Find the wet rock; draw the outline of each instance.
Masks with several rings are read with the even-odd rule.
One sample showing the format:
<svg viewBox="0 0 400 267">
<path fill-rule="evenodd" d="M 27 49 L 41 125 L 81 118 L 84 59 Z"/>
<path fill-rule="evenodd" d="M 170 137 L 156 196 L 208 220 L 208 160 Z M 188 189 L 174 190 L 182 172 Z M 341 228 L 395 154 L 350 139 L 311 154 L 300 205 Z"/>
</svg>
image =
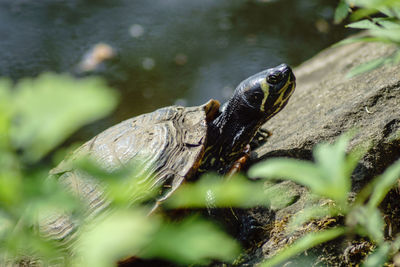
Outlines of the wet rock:
<svg viewBox="0 0 400 267">
<path fill-rule="evenodd" d="M 352 68 L 370 60 L 391 55 L 397 47 L 375 43 L 357 43 L 349 45 L 327 49 L 294 69 L 297 80 L 297 88 L 287 107 L 270 121 L 264 127 L 273 133 L 266 143 L 254 151 L 251 158 L 252 163 L 272 157 L 290 157 L 311 160 L 313 146 L 322 142 L 332 142 L 340 135 L 353 129 L 358 130 L 350 144 L 350 148 L 356 145 L 371 142 L 371 147 L 356 169 L 353 175 L 353 191 L 356 192 L 372 178 L 380 173 L 400 157 L 400 65 L 387 65 L 352 78 L 346 78 L 346 74 Z M 301 190 L 298 185 L 286 182 L 287 192 L 293 192 L 290 197 L 296 196 L 295 201 L 274 210 L 276 214 L 273 224 L 265 227 L 269 232 L 268 239 L 264 240 L 263 245 L 253 249 L 254 253 L 251 262 L 259 262 L 261 258 L 273 255 L 282 247 L 293 242 L 307 232 L 325 228 L 341 222 L 334 221 L 320 222 L 313 222 L 304 229 L 300 229 L 290 235 L 284 233 L 287 226 L 287 218 L 299 212 L 311 203 L 306 189 Z M 342 253 L 345 249 L 339 242 L 330 248 L 322 246 L 319 251 L 330 251 L 323 257 L 336 260 L 341 258 L 334 253 Z M 335 246 L 337 252 L 331 252 Z M 321 258 L 321 254 L 313 258 Z M 283 186 L 278 184 L 274 186 Z"/>
</svg>

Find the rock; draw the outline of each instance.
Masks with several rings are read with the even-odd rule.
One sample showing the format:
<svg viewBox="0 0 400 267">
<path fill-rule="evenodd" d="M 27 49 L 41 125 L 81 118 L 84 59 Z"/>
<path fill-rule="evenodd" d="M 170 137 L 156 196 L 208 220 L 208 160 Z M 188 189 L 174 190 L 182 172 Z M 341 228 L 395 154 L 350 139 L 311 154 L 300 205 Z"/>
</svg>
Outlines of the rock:
<svg viewBox="0 0 400 267">
<path fill-rule="evenodd" d="M 364 169 L 356 179 L 370 178 L 381 172 L 390 164 L 400 157 L 400 65 L 388 65 L 349 79 L 346 75 L 350 69 L 370 60 L 390 55 L 395 51 L 396 47 L 375 43 L 357 43 L 328 49 L 294 69 L 297 79 L 297 88 L 286 108 L 265 125 L 273 134 L 264 145 L 252 153 L 252 160 L 257 161 L 274 156 L 287 156 L 306 159 L 311 159 L 311 151 L 314 145 L 321 142 L 332 142 L 341 134 L 352 129 L 357 129 L 357 134 L 351 143 L 351 147 L 357 144 L 369 141 L 373 142 L 373 147 L 364 159 Z"/>
<path fill-rule="evenodd" d="M 252 152 L 251 159 L 253 163 L 267 158 L 281 156 L 311 160 L 314 145 L 323 142 L 332 142 L 340 135 L 353 129 L 357 130 L 356 134 L 350 144 L 350 149 L 356 145 L 371 142 L 372 146 L 357 167 L 353 175 L 353 194 L 374 177 L 400 157 L 400 65 L 387 65 L 352 78 L 346 78 L 346 74 L 354 67 L 373 59 L 388 56 L 395 52 L 397 47 L 376 43 L 357 43 L 343 46 L 328 48 L 293 70 L 297 78 L 297 88 L 286 108 L 267 123 L 264 127 L 273 133 L 264 145 Z M 309 201 L 307 190 L 302 191 L 293 183 L 287 183 L 283 185 L 278 183 L 271 188 L 287 186 L 286 192 L 296 192 L 296 202 L 276 210 L 273 224 L 265 227 L 269 232 L 269 237 L 261 248 L 254 248 L 254 258 L 247 262 L 253 264 L 260 261 L 262 257 L 268 257 L 275 254 L 277 250 L 299 238 L 308 232 L 340 223 L 336 221 L 318 222 L 319 225 L 310 225 L 291 234 L 283 234 L 287 224 L 287 218 L 301 211 Z M 338 251 L 332 253 L 343 253 L 344 248 L 339 243 L 334 246 Z M 329 246 L 322 246 L 321 251 L 330 251 Z M 338 255 L 332 255 L 338 259 L 344 260 Z M 331 258 L 325 254 L 326 259 Z"/>
</svg>

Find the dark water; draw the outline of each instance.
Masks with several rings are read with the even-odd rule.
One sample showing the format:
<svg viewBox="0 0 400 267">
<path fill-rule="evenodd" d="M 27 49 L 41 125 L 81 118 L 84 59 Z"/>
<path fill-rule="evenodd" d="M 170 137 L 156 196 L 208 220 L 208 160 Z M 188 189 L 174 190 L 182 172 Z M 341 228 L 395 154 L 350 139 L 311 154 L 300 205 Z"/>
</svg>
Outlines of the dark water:
<svg viewBox="0 0 400 267">
<path fill-rule="evenodd" d="M 106 77 L 109 83 L 121 92 L 121 104 L 112 116 L 86 128 L 81 133 L 85 138 L 118 121 L 174 103 L 192 105 L 201 104 L 212 97 L 224 101 L 240 81 L 248 76 L 265 68 L 274 66 L 283 62 L 296 66 L 322 49 L 343 38 L 346 32 L 342 25 L 332 26 L 332 19 L 337 0 L 292 0 L 268 1 L 210 0 L 188 1 L 180 0 L 44 0 L 40 1 L 20 0 L 0 0 L 0 75 L 16 79 L 27 76 L 35 76 L 44 71 L 77 73 L 76 68 L 84 55 L 97 43 L 103 42 L 113 47 L 117 54 L 114 58 L 102 64 L 93 73 Z"/>
</svg>

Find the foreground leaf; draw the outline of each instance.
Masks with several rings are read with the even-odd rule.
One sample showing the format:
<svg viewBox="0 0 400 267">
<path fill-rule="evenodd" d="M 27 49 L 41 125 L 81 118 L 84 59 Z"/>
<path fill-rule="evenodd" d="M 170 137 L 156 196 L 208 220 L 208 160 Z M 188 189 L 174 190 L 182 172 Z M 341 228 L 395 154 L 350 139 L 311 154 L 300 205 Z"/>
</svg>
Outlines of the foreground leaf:
<svg viewBox="0 0 400 267">
<path fill-rule="evenodd" d="M 374 187 L 370 198 L 368 203 L 368 207 L 371 208 L 377 207 L 381 202 L 389 191 L 395 184 L 400 178 L 400 160 L 397 160 L 396 162 L 386 169 L 384 173 L 376 178 L 375 179 Z"/>
<path fill-rule="evenodd" d="M 310 188 L 314 193 L 330 197 L 331 195 L 326 189 L 327 185 L 325 180 L 321 178 L 323 175 L 319 169 L 313 163 L 299 160 L 295 159 L 281 158 L 272 158 L 262 162 L 254 165 L 248 172 L 249 176 L 254 178 L 259 177 L 267 179 L 284 179 L 293 181 L 306 186 Z"/>
<path fill-rule="evenodd" d="M 349 44 L 360 42 L 377 42 L 390 43 L 390 42 L 387 38 L 383 38 L 374 36 L 374 37 L 367 36 L 363 36 L 361 37 L 352 37 L 344 39 L 334 44 L 333 47 Z"/>
<path fill-rule="evenodd" d="M 381 214 L 377 208 L 371 209 L 363 206 L 353 208 L 351 212 L 347 215 L 346 220 L 346 224 L 351 228 L 355 228 L 357 233 L 363 236 L 367 236 L 377 244 L 381 244 L 384 239 L 384 222 Z"/>
<path fill-rule="evenodd" d="M 351 14 L 350 19 L 354 21 L 367 17 L 378 12 L 378 10 L 374 7 L 370 8 L 361 8 L 355 11 Z"/>
<path fill-rule="evenodd" d="M 160 187 L 154 184 L 153 174 L 149 172 L 150 167 L 145 165 L 145 161 L 140 159 L 135 159 L 116 170 L 111 171 L 97 162 L 95 158 L 90 158 L 90 156 L 84 154 L 82 155 L 74 155 L 73 159 L 67 159 L 60 163 L 57 168 L 82 172 L 83 175 L 89 175 L 89 177 L 94 178 L 107 185 L 104 189 L 108 199 L 110 200 L 113 206 L 120 206 L 124 208 L 128 206 L 131 206 L 142 203 L 148 200 L 153 199 L 157 196 Z"/>
<path fill-rule="evenodd" d="M 376 36 L 376 37 L 389 40 L 392 43 L 394 43 L 398 45 L 400 44 L 400 28 L 398 25 L 397 28 L 389 29 L 384 29 L 382 28 L 371 30 L 371 35 Z"/>
<path fill-rule="evenodd" d="M 268 196 L 264 192 L 262 181 L 250 181 L 241 176 L 236 176 L 228 181 L 217 175 L 210 174 L 208 175 L 204 175 L 197 183 L 189 183 L 183 184 L 171 198 L 166 201 L 166 206 L 170 208 L 191 207 L 205 207 L 211 204 L 220 207 L 250 207 L 256 205 L 267 205 L 270 203 L 270 199 L 274 197 L 277 202 L 281 198 L 285 198 L 285 196 L 281 194 L 277 195 L 272 192 Z"/>
<path fill-rule="evenodd" d="M 109 90 L 108 86 L 101 80 L 97 78 L 74 79 L 67 75 L 59 75 L 47 73 L 42 75 L 35 79 L 26 79 L 22 80 L 16 85 L 14 98 L 16 112 L 13 124 L 11 136 L 16 147 L 23 150 L 23 154 L 26 160 L 33 162 L 38 160 L 75 131 L 83 125 L 98 119 L 106 115 L 115 107 L 117 100 L 115 92 Z"/>
<path fill-rule="evenodd" d="M 140 253 L 140 257 L 153 258 L 162 258 L 182 264 L 207 264 L 213 259 L 221 260 L 226 262 L 230 262 L 237 256 L 240 251 L 240 247 L 234 239 L 210 222 L 194 218 L 188 218 L 182 222 L 174 224 L 164 223 L 161 227 L 159 231 L 155 234 L 151 244 Z"/>
<path fill-rule="evenodd" d="M 338 24 L 339 23 L 343 21 L 347 16 L 349 14 L 349 10 L 350 10 L 349 6 L 345 0 L 341 0 L 338 5 L 335 11 L 334 18 L 334 23 Z"/>
<path fill-rule="evenodd" d="M 365 19 L 363 20 L 351 23 L 345 26 L 349 28 L 362 29 L 378 29 L 380 28 L 377 24 L 372 21 L 368 19 Z"/>
<path fill-rule="evenodd" d="M 347 134 L 340 137 L 337 141 L 332 144 L 320 144 L 316 146 L 313 152 L 316 164 L 310 162 L 293 159 L 281 158 L 274 158 L 257 164 L 252 167 L 248 173 L 250 177 L 261 177 L 267 179 L 281 179 L 290 180 L 306 186 L 310 188 L 312 192 L 321 196 L 330 198 L 338 202 L 341 207 L 346 207 L 348 193 L 350 189 L 350 176 L 356 165 L 355 162 L 359 153 L 353 153 L 350 157 L 346 157 L 346 147 L 352 134 Z"/>
<path fill-rule="evenodd" d="M 326 184 L 326 188 L 333 197 L 331 198 L 344 205 L 346 203 L 348 194 L 351 186 L 350 177 L 355 167 L 354 160 L 350 161 L 346 154 L 346 149 L 352 134 L 345 134 L 341 136 L 332 144 L 323 143 L 316 146 L 313 152 L 316 163 L 322 174 Z"/>
<path fill-rule="evenodd" d="M 127 257 L 137 255 L 142 247 L 149 243 L 159 224 L 155 217 L 149 218 L 145 212 L 124 210 L 120 210 L 96 219 L 95 219 L 81 230 L 81 233 L 75 247 L 76 253 L 71 266 L 90 266 L 105 267 L 114 266 L 117 261 Z"/>
<path fill-rule="evenodd" d="M 248 173 L 250 177 L 261 177 L 267 179 L 281 179 L 290 180 L 306 186 L 310 188 L 312 192 L 321 196 L 330 198 L 337 201 L 342 202 L 346 199 L 347 195 L 346 187 L 344 188 L 338 183 L 326 178 L 328 174 L 322 172 L 322 170 L 310 162 L 292 159 L 274 158 L 255 165 L 250 169 Z"/>
<path fill-rule="evenodd" d="M 367 257 L 366 261 L 364 262 L 362 266 L 365 267 L 370 267 L 383 266 L 387 260 L 388 259 L 388 255 L 390 251 L 390 246 L 388 243 L 384 243 L 383 245 L 375 249 L 375 251 Z"/>
<path fill-rule="evenodd" d="M 379 59 L 372 60 L 365 63 L 357 66 L 353 68 L 348 72 L 346 76 L 347 78 L 351 78 L 355 76 L 359 75 L 368 71 L 369 71 L 373 70 L 381 66 L 387 62 L 388 60 L 388 58 L 377 58 Z"/>
</svg>

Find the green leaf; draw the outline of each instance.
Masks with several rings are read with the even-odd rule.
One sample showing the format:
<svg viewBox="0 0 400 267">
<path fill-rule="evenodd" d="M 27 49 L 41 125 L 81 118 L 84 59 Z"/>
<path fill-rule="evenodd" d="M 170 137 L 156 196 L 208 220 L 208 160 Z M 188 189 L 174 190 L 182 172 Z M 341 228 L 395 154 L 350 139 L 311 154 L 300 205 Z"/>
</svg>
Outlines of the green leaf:
<svg viewBox="0 0 400 267">
<path fill-rule="evenodd" d="M 340 41 L 334 44 L 333 47 L 349 44 L 360 42 L 390 42 L 388 39 L 379 37 L 354 37 L 350 38 L 347 38 Z"/>
<path fill-rule="evenodd" d="M 368 19 L 364 19 L 365 20 L 358 21 L 347 25 L 345 26 L 349 28 L 362 29 L 377 29 L 381 28 L 373 21 L 372 21 Z"/>
<path fill-rule="evenodd" d="M 110 90 L 106 84 L 98 78 L 75 79 L 67 75 L 59 75 L 47 73 L 42 75 L 35 79 L 24 79 L 19 82 L 15 88 L 14 101 L 16 112 L 12 127 L 12 136 L 14 145 L 18 148 L 22 149 L 24 158 L 31 162 L 37 161 L 53 148 L 59 144 L 80 127 L 106 115 L 114 108 L 117 102 L 117 98 L 115 92 Z"/>
<path fill-rule="evenodd" d="M 10 150 L 9 135 L 11 119 L 13 115 L 14 111 L 14 107 L 12 104 L 12 97 L 11 90 L 12 86 L 11 81 L 7 79 L 1 78 L 0 81 L 0 150 Z"/>
<path fill-rule="evenodd" d="M 396 251 L 395 252 L 399 250 L 400 248 L 400 237 L 398 234 L 397 236 L 393 241 L 391 244 L 392 251 Z"/>
<path fill-rule="evenodd" d="M 393 64 L 398 64 L 400 61 L 400 51 L 399 47 L 395 53 L 394 52 L 393 60 Z"/>
<path fill-rule="evenodd" d="M 196 263 L 199 264 L 207 264 L 213 259 L 225 261 L 231 261 L 240 253 L 240 248 L 237 242 L 231 237 L 223 232 L 213 224 L 209 222 L 195 218 L 189 218 L 177 224 L 164 223 L 154 237 L 150 245 L 140 252 L 140 257 L 151 258 L 161 258 L 187 265 Z"/>
<path fill-rule="evenodd" d="M 349 6 L 345 0 L 341 0 L 338 5 L 335 11 L 334 18 L 334 23 L 338 24 L 339 23 L 341 22 L 348 16 L 350 8 L 349 7 Z"/>
<path fill-rule="evenodd" d="M 264 191 L 263 185 L 261 181 L 250 181 L 239 175 L 233 177 L 227 181 L 215 174 L 208 174 L 201 177 L 199 181 L 195 183 L 185 183 L 166 201 L 165 205 L 169 208 L 192 207 L 205 207 L 210 205 L 214 205 L 218 207 L 250 207 L 256 205 L 267 205 L 270 203 L 270 199 L 275 198 L 275 202 L 286 197 L 280 193 L 278 194 L 271 192 L 267 195 Z"/>
<path fill-rule="evenodd" d="M 379 59 L 375 59 L 363 64 L 357 66 L 353 68 L 348 72 L 346 76 L 347 78 L 351 78 L 353 77 L 361 74 L 375 69 L 381 66 L 387 62 L 388 62 L 388 58 L 377 58 Z"/>
<path fill-rule="evenodd" d="M 278 158 L 274 159 L 270 159 L 262 163 L 257 164 L 252 167 L 249 172 L 249 177 L 259 177 L 269 179 L 276 179 L 280 178 L 293 181 L 306 186 L 310 188 L 312 192 L 321 196 L 330 198 L 337 201 L 342 202 L 347 198 L 347 194 L 346 187 L 340 187 L 341 183 L 337 183 L 328 177 L 329 174 L 323 173 L 322 169 L 309 162 L 292 159 L 281 159 Z"/>
<path fill-rule="evenodd" d="M 347 2 L 358 8 L 352 15 L 351 17 L 353 20 L 357 20 L 361 18 L 369 16 L 376 13 L 381 12 L 389 17 L 395 17 L 400 18 L 400 2 L 397 0 L 347 0 Z"/>
<path fill-rule="evenodd" d="M 274 210 L 272 211 L 280 210 L 296 202 L 300 196 L 300 193 L 299 193 L 297 188 L 292 186 L 294 184 L 282 182 L 269 187 L 264 190 L 264 192 L 266 196 L 266 200 L 268 200 L 268 205 L 269 209 Z M 265 188 L 265 182 L 263 187 Z"/>
<path fill-rule="evenodd" d="M 377 209 L 373 209 L 375 210 L 368 210 L 368 214 L 367 212 L 366 217 L 365 225 L 363 225 L 367 231 L 368 232 L 368 236 L 377 243 L 381 245 L 384 240 L 384 223 L 383 218 L 379 210 Z"/>
<path fill-rule="evenodd" d="M 306 186 L 310 188 L 314 193 L 324 196 L 331 197 L 336 198 L 326 190 L 327 186 L 326 180 L 322 177 L 324 176 L 320 169 L 311 162 L 303 161 L 295 159 L 281 158 L 272 158 L 257 164 L 250 168 L 248 175 L 254 178 L 277 179 L 281 179 L 290 180 Z"/>
<path fill-rule="evenodd" d="M 379 176 L 375 178 L 374 182 L 375 186 L 374 187 L 370 198 L 368 202 L 368 207 L 371 208 L 378 207 L 378 206 L 392 187 L 394 186 L 400 177 L 400 160 L 397 160 L 396 162 L 386 169 L 384 173 Z"/>
<path fill-rule="evenodd" d="M 389 29 L 387 30 L 399 29 L 400 27 L 399 21 L 391 18 L 374 18 L 373 21 L 377 23 L 382 27 L 379 28 Z"/>
<path fill-rule="evenodd" d="M 358 206 L 351 211 L 346 218 L 346 223 L 347 225 L 356 229 L 357 233 L 363 236 L 367 236 L 376 243 L 381 244 L 384 240 L 384 234 L 383 232 L 384 228 L 384 224 L 382 216 L 378 209 L 376 208 L 371 209 L 364 206 Z"/>
<path fill-rule="evenodd" d="M 138 210 L 133 211 L 125 210 L 118 210 L 97 218 L 87 224 L 81 231 L 78 239 L 74 248 L 75 251 L 71 266 L 92 266 L 105 267 L 114 266 L 117 261 L 126 257 L 138 255 L 139 251 L 150 242 L 152 237 L 157 230 L 159 223 L 156 216 L 148 217 L 146 213 Z"/>
<path fill-rule="evenodd" d="M 348 163 L 346 156 L 346 150 L 351 134 L 346 134 L 348 135 L 343 135 L 336 141 L 332 144 L 320 144 L 316 146 L 313 152 L 316 163 L 320 169 L 326 181 L 327 186 L 326 190 L 329 190 L 331 194 L 335 196 L 333 199 L 343 203 L 345 203 L 351 186 L 350 176 L 355 166 L 353 162 L 352 167 L 353 168 L 349 168 Z"/>
<path fill-rule="evenodd" d="M 400 28 L 398 27 L 399 28 L 387 29 L 381 28 L 372 30 L 371 29 L 370 34 L 379 38 L 385 39 L 389 40 L 394 43 L 400 44 Z"/>
<path fill-rule="evenodd" d="M 159 186 L 154 185 L 153 175 L 149 169 L 151 169 L 144 160 L 136 159 L 128 163 L 122 168 L 120 168 L 111 172 L 106 168 L 87 155 L 77 155 L 73 154 L 73 159 L 66 159 L 56 167 L 65 170 L 73 170 L 81 172 L 90 177 L 94 177 L 107 185 L 104 189 L 108 199 L 111 201 L 113 206 L 120 206 L 125 207 L 140 204 L 147 200 L 152 199 L 158 194 Z"/>
<path fill-rule="evenodd" d="M 0 175 L 0 205 L 6 208 L 9 208 L 15 210 L 18 205 L 23 198 L 22 189 L 24 186 L 23 179 L 23 175 L 21 169 L 20 163 L 17 158 L 15 154 L 9 151 L 1 151 L 0 156 L 0 166 L 1 170 Z"/>
<path fill-rule="evenodd" d="M 339 228 L 335 228 L 315 233 L 310 233 L 295 242 L 291 245 L 281 251 L 276 255 L 260 264 L 260 266 L 265 267 L 274 266 L 280 264 L 294 256 L 308 249 L 316 246 L 323 243 L 334 239 L 346 233 L 346 229 L 342 227 L 337 227 Z"/>
<path fill-rule="evenodd" d="M 82 207 L 82 202 L 74 195 L 54 179 L 42 179 L 48 175 L 47 169 L 34 174 L 30 174 L 28 178 L 25 176 L 23 189 L 22 187 L 21 192 L 24 196 L 24 202 L 20 205 L 24 208 L 23 213 L 25 220 L 32 224 L 37 223 L 38 217 L 44 217 L 49 214 L 60 213 L 77 213 L 81 211 Z"/>
<path fill-rule="evenodd" d="M 373 252 L 368 256 L 366 260 L 363 264 L 362 266 L 365 267 L 369 267 L 384 266 L 388 258 L 390 250 L 390 246 L 388 243 L 384 243 L 380 246 Z"/>
<path fill-rule="evenodd" d="M 2 248 L 0 251 L 0 264 L 5 267 L 12 262 L 14 263 L 20 260 L 24 260 L 47 259 L 60 257 L 65 256 L 60 249 L 58 249 L 54 241 L 48 240 L 45 239 L 26 225 L 20 220 L 15 227 L 8 232 L 6 238 L 2 243 Z M 7 262 L 8 264 L 4 264 Z"/>
<path fill-rule="evenodd" d="M 388 30 L 395 29 L 399 29 L 400 26 L 399 21 L 395 20 L 391 18 L 373 18 L 371 19 L 366 19 L 352 23 L 349 24 L 345 26 L 349 28 L 364 29 L 376 30 L 385 29 L 390 29 Z"/>
<path fill-rule="evenodd" d="M 374 8 L 362 8 L 353 12 L 350 17 L 351 20 L 354 21 L 358 20 L 362 18 L 367 17 L 378 12 L 378 10 Z"/>
<path fill-rule="evenodd" d="M 393 12 L 391 8 L 387 7 L 382 7 L 384 8 L 380 8 L 379 11 L 385 15 L 389 17 L 393 17 L 396 16 L 395 12 Z"/>
<path fill-rule="evenodd" d="M 312 192 L 321 196 L 330 198 L 336 201 L 343 207 L 346 205 L 348 193 L 350 189 L 350 175 L 355 166 L 354 162 L 350 162 L 353 169 L 351 169 L 345 153 L 349 137 L 345 135 L 333 144 L 319 144 L 314 150 L 314 156 L 316 164 L 305 161 L 281 158 L 270 159 L 264 162 L 259 163 L 253 166 L 249 171 L 249 177 L 260 177 L 268 179 L 274 179 L 281 178 L 299 183 L 310 188 Z"/>
<path fill-rule="evenodd" d="M 8 214 L 4 212 L 0 209 L 0 243 L 3 243 L 6 238 L 12 230 L 15 225 L 15 223 L 12 219 Z"/>
<path fill-rule="evenodd" d="M 387 16 L 390 16 L 397 18 L 395 19 L 400 19 L 400 7 L 399 5 L 397 6 L 392 6 L 390 9 L 391 13 L 392 14 Z M 398 5 L 398 2 L 397 3 Z"/>
</svg>

